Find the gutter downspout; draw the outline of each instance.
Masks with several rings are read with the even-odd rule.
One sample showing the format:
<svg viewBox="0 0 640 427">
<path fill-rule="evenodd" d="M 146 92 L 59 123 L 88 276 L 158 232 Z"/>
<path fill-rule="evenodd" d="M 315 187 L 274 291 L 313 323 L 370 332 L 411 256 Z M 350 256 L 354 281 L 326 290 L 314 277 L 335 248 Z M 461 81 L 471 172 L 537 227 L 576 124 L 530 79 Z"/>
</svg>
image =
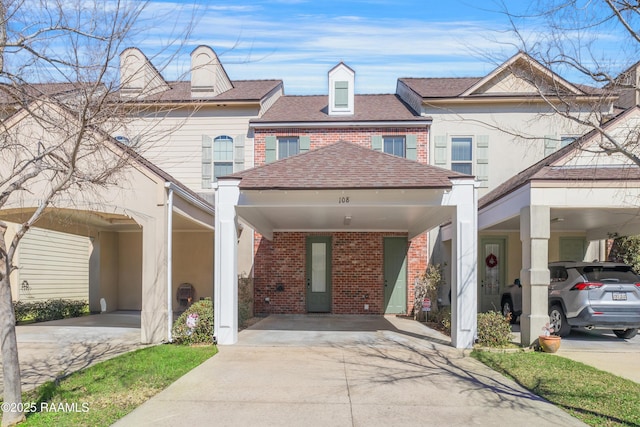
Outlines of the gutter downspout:
<svg viewBox="0 0 640 427">
<path fill-rule="evenodd" d="M 174 189 L 167 182 L 166 186 L 168 189 L 167 212 L 168 217 L 167 220 L 167 291 L 167 334 L 168 342 L 172 343 L 172 324 L 173 320 L 172 297 L 172 229 L 173 199 Z"/>
</svg>

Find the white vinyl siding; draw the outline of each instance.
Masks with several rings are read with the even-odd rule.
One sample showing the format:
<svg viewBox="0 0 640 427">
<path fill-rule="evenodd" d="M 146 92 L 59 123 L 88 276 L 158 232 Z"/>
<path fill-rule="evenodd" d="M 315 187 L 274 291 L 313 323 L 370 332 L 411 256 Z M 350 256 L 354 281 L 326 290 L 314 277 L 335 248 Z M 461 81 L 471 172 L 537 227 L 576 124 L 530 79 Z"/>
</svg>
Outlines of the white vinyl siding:
<svg viewBox="0 0 640 427">
<path fill-rule="evenodd" d="M 20 300 L 27 302 L 51 299 L 68 299 L 89 301 L 89 266 L 90 244 L 90 238 L 36 228 L 32 228 L 20 242 L 19 251 L 18 290 Z"/>
<path fill-rule="evenodd" d="M 234 148 L 243 146 L 243 159 L 235 155 L 239 153 L 240 149 L 234 151 L 234 171 L 252 167 L 254 160 L 253 138 L 247 136 L 249 119 L 257 117 L 258 108 L 228 108 L 224 110 L 216 107 L 204 106 L 195 112 L 177 109 L 165 114 L 160 112 L 155 118 L 140 118 L 127 124 L 127 134 L 140 135 L 140 149 L 145 158 L 193 190 L 198 191 L 203 188 L 212 188 L 202 184 L 211 183 L 213 176 L 213 169 L 209 179 L 203 179 L 202 166 L 203 134 L 211 138 L 221 135 L 228 135 L 234 139 Z"/>
</svg>

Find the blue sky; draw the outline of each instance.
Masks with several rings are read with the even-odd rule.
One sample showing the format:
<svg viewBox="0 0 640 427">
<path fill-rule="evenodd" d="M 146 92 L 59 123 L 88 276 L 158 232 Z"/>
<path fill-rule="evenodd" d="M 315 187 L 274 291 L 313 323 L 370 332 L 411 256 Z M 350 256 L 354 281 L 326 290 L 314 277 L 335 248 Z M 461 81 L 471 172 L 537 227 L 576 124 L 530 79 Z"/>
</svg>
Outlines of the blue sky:
<svg viewBox="0 0 640 427">
<path fill-rule="evenodd" d="M 255 79 L 283 79 L 286 94 L 326 94 L 327 71 L 342 60 L 356 71 L 356 93 L 394 93 L 398 77 L 463 77 L 484 75 L 518 51 L 501 1 L 441 0 L 272 0 L 203 2 L 197 6 L 195 25 L 187 43 L 178 57 L 168 62 L 168 50 L 158 54 L 159 48 L 166 41 L 174 23 L 180 28 L 192 19 L 190 2 L 152 0 L 144 15 L 143 25 L 148 23 L 148 28 L 137 35 L 133 42 L 160 68 L 167 79 L 176 79 L 188 69 L 189 51 L 201 44 L 209 45 L 216 51 L 232 80 Z M 504 2 L 511 11 L 519 12 L 529 1 L 514 0 Z M 536 28 L 531 22 L 523 21 L 523 36 L 528 37 L 528 28 Z"/>
</svg>

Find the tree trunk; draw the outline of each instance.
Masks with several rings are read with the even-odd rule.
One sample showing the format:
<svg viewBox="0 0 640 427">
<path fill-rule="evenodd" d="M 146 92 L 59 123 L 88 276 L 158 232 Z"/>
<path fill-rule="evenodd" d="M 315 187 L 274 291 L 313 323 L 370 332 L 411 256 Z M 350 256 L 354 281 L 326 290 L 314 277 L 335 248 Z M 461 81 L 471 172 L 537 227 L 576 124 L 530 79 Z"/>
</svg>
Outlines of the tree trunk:
<svg viewBox="0 0 640 427">
<path fill-rule="evenodd" d="M 15 324 L 15 315 L 13 307 L 10 283 L 11 260 L 8 259 L 5 239 L 6 225 L 0 222 L 0 274 L 1 278 L 0 283 L 0 339 L 3 373 L 3 401 L 11 406 L 16 411 L 4 411 L 2 417 L 2 426 L 11 426 L 26 420 L 23 412 L 16 409 L 22 409 L 21 388 L 21 377 L 18 354 Z"/>
</svg>

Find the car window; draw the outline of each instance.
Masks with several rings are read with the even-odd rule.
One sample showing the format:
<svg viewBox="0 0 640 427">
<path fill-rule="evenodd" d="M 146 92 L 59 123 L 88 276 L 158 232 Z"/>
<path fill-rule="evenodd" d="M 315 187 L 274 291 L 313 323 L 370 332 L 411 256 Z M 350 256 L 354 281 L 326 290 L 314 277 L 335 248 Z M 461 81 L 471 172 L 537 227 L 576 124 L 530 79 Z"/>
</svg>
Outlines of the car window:
<svg viewBox="0 0 640 427">
<path fill-rule="evenodd" d="M 582 268 L 582 273 L 588 281 L 601 282 L 611 282 L 634 283 L 639 281 L 638 277 L 629 266 L 616 266 L 612 267 L 594 266 L 587 266 Z"/>
<path fill-rule="evenodd" d="M 550 278 L 552 283 L 559 282 L 566 280 L 568 276 L 567 270 L 563 267 L 551 267 L 550 270 Z"/>
</svg>

